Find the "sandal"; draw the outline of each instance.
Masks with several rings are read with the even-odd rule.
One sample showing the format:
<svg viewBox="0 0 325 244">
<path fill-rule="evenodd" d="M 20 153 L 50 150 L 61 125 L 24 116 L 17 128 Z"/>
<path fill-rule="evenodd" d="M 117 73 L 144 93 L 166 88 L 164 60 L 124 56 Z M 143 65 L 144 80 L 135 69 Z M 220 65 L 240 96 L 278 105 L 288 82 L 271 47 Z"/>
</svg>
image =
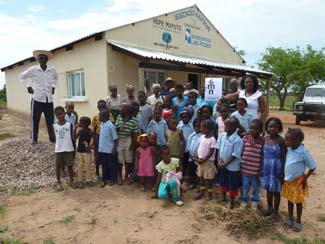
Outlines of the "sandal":
<svg viewBox="0 0 325 244">
<path fill-rule="evenodd" d="M 144 186 L 141 186 L 140 189 L 141 191 L 145 192 L 146 190 Z"/>
<path fill-rule="evenodd" d="M 288 220 L 290 219 L 287 220 L 283 223 L 284 227 L 288 228 L 292 228 L 293 226 L 293 220 Z"/>
<path fill-rule="evenodd" d="M 292 227 L 295 232 L 301 232 L 303 228 L 303 224 L 295 222 L 294 222 Z"/>
</svg>

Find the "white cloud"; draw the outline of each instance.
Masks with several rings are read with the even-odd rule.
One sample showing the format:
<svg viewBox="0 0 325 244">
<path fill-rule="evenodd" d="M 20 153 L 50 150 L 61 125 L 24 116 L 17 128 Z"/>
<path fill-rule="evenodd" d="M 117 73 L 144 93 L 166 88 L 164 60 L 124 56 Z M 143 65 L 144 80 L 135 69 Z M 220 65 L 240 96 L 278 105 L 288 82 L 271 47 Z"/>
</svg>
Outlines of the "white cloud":
<svg viewBox="0 0 325 244">
<path fill-rule="evenodd" d="M 32 12 L 35 13 L 37 13 L 45 9 L 45 7 L 43 5 L 39 4 L 35 5 L 27 6 L 27 9 Z"/>
<path fill-rule="evenodd" d="M 77 18 L 58 19 L 49 21 L 34 15 L 35 11 L 43 11 L 46 6 L 36 5 L 29 11 L 33 14 L 16 18 L 0 13 L 0 21 L 1 25 L 0 32 L 0 68 L 7 65 L 30 56 L 33 50 L 42 48 L 51 49 L 89 34 L 162 14 L 197 4 L 200 9 L 230 43 L 230 44 L 246 51 L 248 55 L 244 58 L 252 65 L 259 59 L 259 55 L 268 46 L 294 47 L 298 45 L 303 46 L 310 44 L 317 49 L 324 46 L 325 32 L 324 17 L 325 5 L 323 0 L 300 0 L 296 1 L 270 0 L 230 0 L 226 1 L 218 0 L 175 0 L 171 6 L 167 1 L 137 0 L 112 1 L 107 1 L 107 5 L 103 7 L 101 11 L 84 12 Z M 4 79 L 3 73 L 0 73 L 0 88 Z M 5 4 L 6 0 L 0 0 L 0 4 Z"/>
</svg>

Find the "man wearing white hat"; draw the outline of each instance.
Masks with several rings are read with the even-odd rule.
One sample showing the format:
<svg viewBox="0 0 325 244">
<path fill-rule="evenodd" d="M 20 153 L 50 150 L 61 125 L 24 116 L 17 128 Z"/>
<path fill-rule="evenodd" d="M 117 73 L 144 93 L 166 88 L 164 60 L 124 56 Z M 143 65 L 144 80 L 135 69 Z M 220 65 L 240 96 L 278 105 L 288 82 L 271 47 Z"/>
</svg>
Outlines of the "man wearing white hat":
<svg viewBox="0 0 325 244">
<path fill-rule="evenodd" d="M 56 70 L 52 67 L 47 65 L 48 59 L 54 55 L 51 52 L 43 50 L 37 50 L 33 52 L 33 56 L 38 60 L 39 64 L 31 67 L 27 69 L 27 70 L 20 74 L 19 78 L 26 88 L 29 94 L 32 94 L 31 107 L 31 130 L 32 144 L 36 145 L 38 140 L 39 122 L 40 122 L 41 114 L 44 113 L 46 121 L 49 138 L 50 142 L 55 142 L 55 136 L 53 127 L 54 119 L 53 99 L 52 95 L 54 94 L 58 79 Z"/>
</svg>

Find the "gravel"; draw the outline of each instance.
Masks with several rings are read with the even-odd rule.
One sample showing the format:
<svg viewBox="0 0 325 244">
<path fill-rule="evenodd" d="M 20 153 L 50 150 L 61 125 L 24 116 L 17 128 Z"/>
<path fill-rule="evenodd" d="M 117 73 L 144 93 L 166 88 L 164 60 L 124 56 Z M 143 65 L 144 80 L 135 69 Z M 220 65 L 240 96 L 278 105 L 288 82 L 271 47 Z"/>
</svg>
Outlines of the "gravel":
<svg viewBox="0 0 325 244">
<path fill-rule="evenodd" d="M 34 150 L 31 144 L 31 141 L 27 139 L 17 139 L 2 143 L 0 146 L 0 189 L 2 192 L 7 191 L 21 191 L 27 188 L 31 188 L 36 191 L 41 191 L 47 188 L 56 182 L 55 173 L 55 160 L 54 145 L 48 142 L 40 142 Z"/>
</svg>

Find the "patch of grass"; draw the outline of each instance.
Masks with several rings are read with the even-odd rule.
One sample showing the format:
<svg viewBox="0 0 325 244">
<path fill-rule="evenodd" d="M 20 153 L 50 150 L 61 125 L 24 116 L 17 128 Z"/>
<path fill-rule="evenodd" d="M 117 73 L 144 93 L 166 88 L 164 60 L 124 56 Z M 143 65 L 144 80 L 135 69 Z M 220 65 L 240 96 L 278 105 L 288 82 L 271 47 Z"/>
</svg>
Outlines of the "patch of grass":
<svg viewBox="0 0 325 244">
<path fill-rule="evenodd" d="M 22 240 L 17 240 L 10 238 L 9 238 L 2 240 L 0 238 L 0 243 L 3 244 L 28 244 L 25 242 L 20 241 Z"/>
<path fill-rule="evenodd" d="M 28 187 L 24 189 L 19 192 L 16 193 L 17 195 L 28 196 L 35 192 L 35 189 L 31 187 Z"/>
<path fill-rule="evenodd" d="M 6 186 L 2 185 L 0 185 L 0 192 L 7 192 L 7 190 Z"/>
<path fill-rule="evenodd" d="M 317 220 L 321 222 L 325 222 L 325 214 L 320 214 L 319 216 L 318 214 L 318 219 Z"/>
<path fill-rule="evenodd" d="M 74 220 L 75 219 L 75 215 L 68 215 L 70 216 L 66 216 L 58 222 L 62 223 L 67 224 Z"/>
<path fill-rule="evenodd" d="M 274 239 L 282 242 L 285 244 L 325 244 L 325 240 L 323 239 L 316 238 L 312 239 L 308 239 L 302 236 L 294 238 L 289 238 L 285 235 L 281 233 L 275 233 L 274 235 Z"/>
<path fill-rule="evenodd" d="M 293 105 L 297 100 L 296 96 L 288 95 L 290 96 L 287 96 L 285 101 L 284 108 L 286 110 L 291 110 L 293 109 Z M 270 109 L 279 109 L 279 105 L 280 103 L 278 97 L 275 95 L 270 95 L 270 104 L 269 102 Z"/>
<path fill-rule="evenodd" d="M 81 209 L 78 207 L 77 207 L 73 209 L 77 212 L 81 212 Z"/>
<path fill-rule="evenodd" d="M 6 233 L 4 232 L 8 231 L 8 226 L 6 225 L 2 226 L 0 226 L 0 233 Z"/>
<path fill-rule="evenodd" d="M 56 243 L 52 240 L 54 239 L 47 239 L 43 241 L 43 244 L 54 244 Z"/>
<path fill-rule="evenodd" d="M 275 227 L 273 223 L 268 219 L 263 217 L 254 211 L 250 210 L 237 210 L 227 213 L 229 222 L 226 225 L 227 230 L 234 236 L 244 235 L 249 239 L 253 239 L 265 236 L 275 232 Z"/>
<path fill-rule="evenodd" d="M 14 137 L 16 136 L 10 133 L 3 133 L 1 134 L 0 135 L 0 140 L 3 140 Z"/>
<path fill-rule="evenodd" d="M 87 223 L 90 225 L 95 225 L 97 221 L 97 217 L 95 216 L 91 216 L 90 221 Z"/>
<path fill-rule="evenodd" d="M 1 205 L 0 206 L 0 219 L 2 219 L 4 217 L 6 210 L 5 206 Z"/>
</svg>

